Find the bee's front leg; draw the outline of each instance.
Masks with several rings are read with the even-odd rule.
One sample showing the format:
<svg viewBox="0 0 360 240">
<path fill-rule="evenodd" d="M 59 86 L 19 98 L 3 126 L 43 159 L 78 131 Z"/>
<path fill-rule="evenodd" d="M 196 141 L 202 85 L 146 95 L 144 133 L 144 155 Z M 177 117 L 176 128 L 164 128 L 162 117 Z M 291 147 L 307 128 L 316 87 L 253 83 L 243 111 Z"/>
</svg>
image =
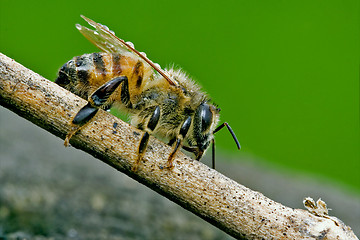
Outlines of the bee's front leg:
<svg viewBox="0 0 360 240">
<path fill-rule="evenodd" d="M 190 116 L 184 121 L 184 122 L 181 127 L 179 133 L 179 134 L 175 141 L 171 140 L 170 142 L 175 142 L 175 144 L 174 148 L 172 152 L 169 156 L 167 163 L 167 167 L 168 169 L 172 169 L 173 167 L 173 159 L 177 151 L 181 148 L 182 142 L 186 135 L 190 127 L 191 123 L 192 120 Z"/>
<path fill-rule="evenodd" d="M 110 108 L 112 103 L 108 101 L 108 100 L 111 95 L 118 87 L 122 82 L 127 82 L 127 76 L 122 76 L 111 80 L 101 86 L 94 92 L 89 96 L 88 100 L 88 104 L 81 108 L 77 114 L 76 114 L 71 123 L 72 124 L 72 128 L 65 138 L 64 145 L 68 146 L 71 138 L 77 131 L 92 119 L 100 108 Z"/>
<path fill-rule="evenodd" d="M 148 144 L 149 136 L 149 131 L 152 132 L 156 127 L 159 121 L 160 117 L 160 107 L 158 106 L 156 106 L 154 111 L 151 117 L 150 118 L 146 128 L 144 129 L 145 131 L 144 135 L 143 135 L 139 145 L 138 153 L 138 157 L 133 167 L 132 168 L 133 171 L 136 171 L 140 162 L 144 155 L 146 148 Z"/>
</svg>

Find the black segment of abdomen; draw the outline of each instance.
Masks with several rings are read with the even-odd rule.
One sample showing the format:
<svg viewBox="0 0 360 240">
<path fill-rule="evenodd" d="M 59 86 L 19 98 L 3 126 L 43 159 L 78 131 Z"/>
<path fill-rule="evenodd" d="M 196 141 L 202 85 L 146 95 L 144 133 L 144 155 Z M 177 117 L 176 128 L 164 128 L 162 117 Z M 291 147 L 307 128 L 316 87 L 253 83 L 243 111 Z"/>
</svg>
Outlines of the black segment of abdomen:
<svg viewBox="0 0 360 240">
<path fill-rule="evenodd" d="M 104 63 L 102 55 L 99 53 L 92 53 L 92 57 L 95 68 L 97 72 L 103 75 L 107 74 L 106 73 L 105 63 Z"/>
<path fill-rule="evenodd" d="M 90 77 L 89 70 L 88 61 L 86 61 L 86 55 L 82 55 L 84 56 L 79 56 L 75 58 L 75 64 L 77 71 L 77 76 L 81 83 L 88 84 L 89 78 Z"/>
<path fill-rule="evenodd" d="M 122 71 L 120 62 L 121 58 L 121 55 L 117 54 L 112 54 L 112 71 L 114 76 L 118 76 L 120 75 Z"/>
<path fill-rule="evenodd" d="M 139 88 L 141 86 L 143 78 L 142 74 L 140 74 L 140 69 L 142 66 L 143 65 L 142 62 L 138 61 L 136 65 L 135 64 L 134 74 L 138 77 L 136 83 L 136 87 Z"/>
</svg>

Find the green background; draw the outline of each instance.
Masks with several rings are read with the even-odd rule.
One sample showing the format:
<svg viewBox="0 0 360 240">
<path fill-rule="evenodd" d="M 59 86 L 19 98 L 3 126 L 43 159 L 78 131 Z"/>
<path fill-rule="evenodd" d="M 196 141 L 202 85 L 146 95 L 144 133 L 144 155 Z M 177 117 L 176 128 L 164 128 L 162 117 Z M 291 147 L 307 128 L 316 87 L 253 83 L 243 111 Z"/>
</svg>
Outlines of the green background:
<svg viewBox="0 0 360 240">
<path fill-rule="evenodd" d="M 26 1 L 0 0 L 0 51 L 49 79 L 54 79 L 60 66 L 75 55 L 97 51 L 74 27 L 75 23 L 86 24 L 78 15 L 82 14 L 106 25 L 124 39 L 132 41 L 138 50 L 145 51 L 150 58 L 162 66 L 168 66 L 173 63 L 187 71 L 212 97 L 221 108 L 222 120 L 229 122 L 239 138 L 243 148 L 240 152 L 235 152 L 235 146 L 231 137 L 225 130 L 216 134 L 217 145 L 220 150 L 245 158 L 249 157 L 271 163 L 281 168 L 296 170 L 331 179 L 347 188 L 360 192 L 359 127 L 359 0 L 350 0 L 254 1 L 154 1 Z"/>
</svg>

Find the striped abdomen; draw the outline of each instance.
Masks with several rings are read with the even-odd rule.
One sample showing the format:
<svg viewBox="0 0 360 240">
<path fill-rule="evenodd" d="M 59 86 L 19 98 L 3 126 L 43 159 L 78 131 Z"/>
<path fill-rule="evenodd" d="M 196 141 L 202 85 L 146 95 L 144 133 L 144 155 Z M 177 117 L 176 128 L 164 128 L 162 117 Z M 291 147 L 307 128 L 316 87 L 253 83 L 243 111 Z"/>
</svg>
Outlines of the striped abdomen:
<svg viewBox="0 0 360 240">
<path fill-rule="evenodd" d="M 129 80 L 129 87 L 135 95 L 141 92 L 142 85 L 144 77 L 144 65 L 142 62 L 127 56 L 117 54 L 103 53 L 94 53 L 90 54 L 83 54 L 85 55 L 75 57 L 63 65 L 59 71 L 58 76 L 55 82 L 59 85 L 85 99 L 87 99 L 90 94 L 103 84 L 119 76 L 127 76 Z M 150 76 L 150 69 L 146 69 L 148 73 L 146 77 Z"/>
</svg>

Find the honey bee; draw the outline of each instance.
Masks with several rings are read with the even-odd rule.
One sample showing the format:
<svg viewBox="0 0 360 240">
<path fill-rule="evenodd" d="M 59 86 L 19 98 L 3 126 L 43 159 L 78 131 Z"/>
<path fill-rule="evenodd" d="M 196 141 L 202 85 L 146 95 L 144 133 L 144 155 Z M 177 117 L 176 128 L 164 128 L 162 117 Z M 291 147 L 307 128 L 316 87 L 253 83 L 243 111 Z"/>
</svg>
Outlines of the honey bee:
<svg viewBox="0 0 360 240">
<path fill-rule="evenodd" d="M 73 129 L 67 134 L 64 144 L 68 145 L 71 137 L 92 119 L 99 109 L 109 110 L 114 104 L 122 111 L 130 116 L 131 124 L 144 132 L 138 147 L 138 157 L 133 167 L 136 170 L 145 152 L 150 135 L 166 140 L 173 149 L 167 160 L 167 168 L 173 168 L 173 158 L 180 148 L 193 153 L 199 161 L 212 141 L 213 145 L 213 169 L 215 165 L 215 150 L 214 133 L 226 126 L 230 132 L 239 150 L 240 145 L 232 129 L 226 122 L 217 127 L 220 109 L 211 103 L 210 99 L 190 77 L 181 70 L 171 68 L 163 70 L 159 65 L 149 60 L 144 53 L 139 53 L 131 42 L 127 42 L 115 36 L 114 32 L 110 30 L 105 26 L 85 17 L 80 16 L 92 26 L 95 30 L 76 24 L 76 28 L 91 42 L 103 52 L 87 54 L 75 57 L 63 65 L 58 72 L 58 76 L 55 82 L 66 89 L 89 101 L 76 115 L 71 122 Z"/>
</svg>

